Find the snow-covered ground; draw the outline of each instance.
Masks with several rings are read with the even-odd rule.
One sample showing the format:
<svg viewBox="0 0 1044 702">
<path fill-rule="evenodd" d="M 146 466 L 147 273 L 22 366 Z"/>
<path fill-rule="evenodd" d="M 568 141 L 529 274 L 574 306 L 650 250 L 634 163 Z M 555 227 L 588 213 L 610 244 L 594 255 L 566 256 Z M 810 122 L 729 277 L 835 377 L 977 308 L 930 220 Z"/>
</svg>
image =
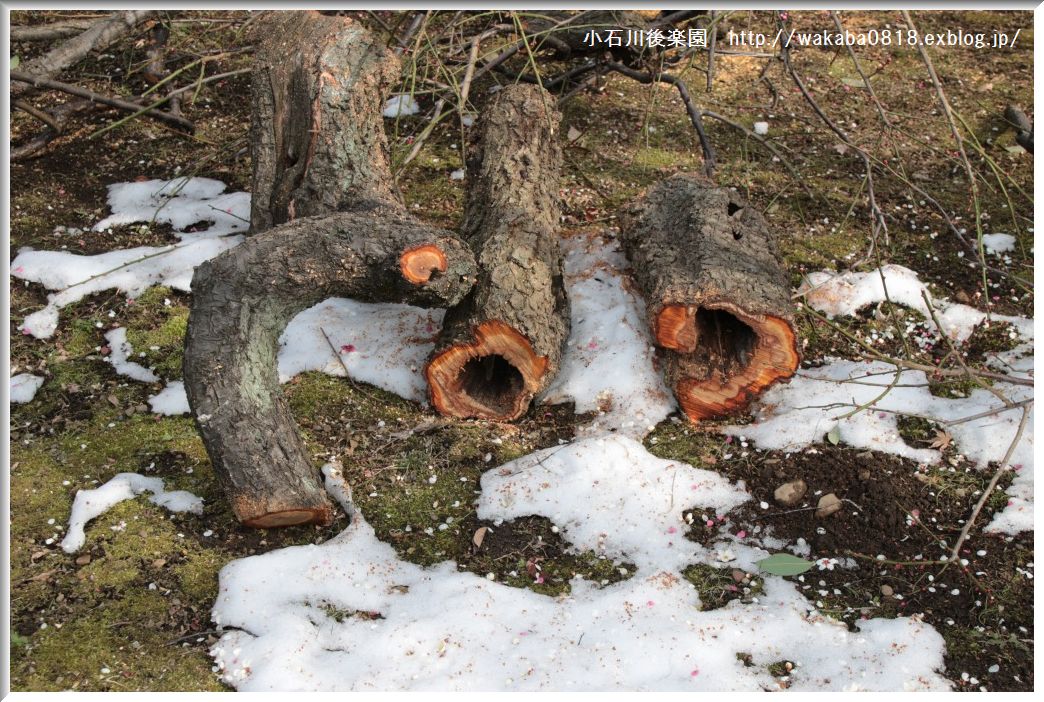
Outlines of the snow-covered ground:
<svg viewBox="0 0 1044 702">
<path fill-rule="evenodd" d="M 505 520 L 533 514 L 547 516 L 571 545 L 637 566 L 629 579 L 603 587 L 576 579 L 569 595 L 552 598 L 457 570 L 453 562 L 427 568 L 404 562 L 357 513 L 344 533 L 324 544 L 286 548 L 233 562 L 222 569 L 212 620 L 226 631 L 212 651 L 220 677 L 241 690 L 491 689 L 496 690 L 757 690 L 773 684 L 765 666 L 784 659 L 795 662 L 791 690 L 948 690 L 942 673 L 944 640 L 917 616 L 861 621 L 858 633 L 819 613 L 791 582 L 769 575 L 758 600 L 702 612 L 697 592 L 680 574 L 689 563 L 750 570 L 780 543 L 730 535 L 708 548 L 685 540 L 682 512 L 694 509 L 720 515 L 749 499 L 743 487 L 701 467 L 654 457 L 639 440 L 675 408 L 656 369 L 642 304 L 625 283 L 624 260 L 612 239 L 591 235 L 565 240 L 565 270 L 572 311 L 572 331 L 560 374 L 542 401 L 575 401 L 578 412 L 600 411 L 574 441 L 486 470 L 475 506 L 482 519 Z M 55 290 L 46 309 L 27 318 L 22 330 L 42 339 L 54 333 L 60 307 L 97 290 L 118 288 L 134 296 L 155 283 L 187 289 L 194 265 L 240 242 L 249 200 L 214 181 L 189 179 L 174 198 L 165 197 L 172 185 L 153 181 L 111 187 L 112 215 L 99 226 L 162 218 L 183 229 L 217 208 L 230 215 L 173 247 L 80 257 L 56 252 L 20 252 L 11 273 Z M 912 411 L 945 422 L 998 408 L 996 397 L 981 390 L 957 401 L 934 397 L 923 387 L 924 374 L 884 364 L 829 360 L 823 367 L 800 372 L 791 384 L 772 388 L 743 434 L 762 448 L 802 446 L 820 440 L 836 425 L 842 442 L 933 462 L 938 453 L 907 446 L 896 433 L 895 413 Z M 441 323 L 441 311 L 331 299 L 301 313 L 282 336 L 279 363 L 281 380 L 308 369 L 355 377 L 414 400 L 424 400 L 422 366 Z M 870 273 L 810 275 L 805 302 L 830 314 L 848 314 L 883 297 L 885 278 L 891 299 L 926 311 L 917 274 L 894 266 Z M 1016 409 L 949 426 L 959 450 L 981 464 L 1001 458 L 1020 415 Z M 162 502 L 169 493 L 143 477 L 121 474 L 112 483 L 78 495 L 67 539 L 115 501 L 149 490 Z M 988 528 L 1010 532 L 1032 528 L 1032 430 L 1024 435 L 1012 462 L 1019 468 L 1010 505 Z M 995 368 L 1024 376 L 1032 369 L 1032 321 L 1012 319 L 1023 345 L 997 359 Z M 975 310 L 939 300 L 932 302 L 946 334 L 961 340 L 983 316 Z M 156 411 L 182 409 L 183 391 L 174 380 L 150 401 Z M 327 488 L 348 510 L 352 499 L 336 465 L 324 466 Z M 131 366 L 129 347 L 110 362 L 150 383 L 160 380 L 147 368 Z M 1028 387 L 1000 383 L 1015 403 L 1032 395 Z M 844 420 L 837 417 L 870 399 L 874 405 Z M 331 609 L 379 616 L 334 616 Z M 109 339 L 114 351 L 126 337 Z M 752 667 L 737 659 L 748 653 Z"/>
</svg>

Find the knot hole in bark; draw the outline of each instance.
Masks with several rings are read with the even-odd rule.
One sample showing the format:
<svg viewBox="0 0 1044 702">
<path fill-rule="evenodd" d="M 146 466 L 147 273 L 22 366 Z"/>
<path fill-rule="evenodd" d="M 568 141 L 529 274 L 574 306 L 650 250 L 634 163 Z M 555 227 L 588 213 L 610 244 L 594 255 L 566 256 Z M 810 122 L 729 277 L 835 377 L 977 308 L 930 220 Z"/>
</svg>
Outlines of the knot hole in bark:
<svg viewBox="0 0 1044 702">
<path fill-rule="evenodd" d="M 513 412 L 519 396 L 524 390 L 524 379 L 522 373 L 501 355 L 486 355 L 470 359 L 462 368 L 458 379 L 461 391 L 478 403 L 490 409 L 493 414 L 508 414 Z"/>
<path fill-rule="evenodd" d="M 738 221 L 738 216 L 742 214 L 744 207 L 740 204 L 730 201 L 727 206 L 727 214 L 729 218 Z M 733 236 L 735 240 L 740 240 L 743 236 L 743 231 L 736 226 L 733 230 Z"/>
</svg>

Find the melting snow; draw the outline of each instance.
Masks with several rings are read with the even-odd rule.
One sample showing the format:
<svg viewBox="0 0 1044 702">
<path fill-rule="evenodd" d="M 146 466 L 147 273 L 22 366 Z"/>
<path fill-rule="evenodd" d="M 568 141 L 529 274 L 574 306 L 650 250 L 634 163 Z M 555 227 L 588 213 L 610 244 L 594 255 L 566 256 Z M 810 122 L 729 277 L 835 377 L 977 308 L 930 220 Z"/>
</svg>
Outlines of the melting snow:
<svg viewBox="0 0 1044 702">
<path fill-rule="evenodd" d="M 382 112 L 384 118 L 395 118 L 401 116 L 407 116 L 415 114 L 420 111 L 419 105 L 411 95 L 405 94 L 401 95 L 395 95 L 388 99 Z"/>
<path fill-rule="evenodd" d="M 161 392 L 148 398 L 148 402 L 153 413 L 165 415 L 178 415 L 190 413 L 190 408 L 184 386 L 183 381 L 170 381 Z"/>
<path fill-rule="evenodd" d="M 655 353 L 646 321 L 644 303 L 625 286 L 624 271 L 629 264 L 613 243 L 600 236 L 579 236 L 564 240 L 564 274 L 571 309 L 571 330 L 559 373 L 541 400 L 549 405 L 574 400 L 577 413 L 600 412 L 590 427 L 582 431 L 589 435 L 617 429 L 629 436 L 641 438 L 676 408 L 675 402 L 654 365 Z"/>
<path fill-rule="evenodd" d="M 88 490 L 78 490 L 72 508 L 67 533 L 60 546 L 67 553 L 74 553 L 84 545 L 85 539 L 84 527 L 88 522 L 104 513 L 120 502 L 130 499 L 144 492 L 151 492 L 150 501 L 173 512 L 190 512 L 201 515 L 203 507 L 202 499 L 186 491 L 165 491 L 162 479 L 155 477 L 148 477 L 135 473 L 119 473 L 99 488 Z"/>
<path fill-rule="evenodd" d="M 26 373 L 21 373 L 10 378 L 10 403 L 26 403 L 31 401 L 35 397 L 36 393 L 44 381 L 43 377 L 33 375 Z"/>
<path fill-rule="evenodd" d="M 982 237 L 983 244 L 987 251 L 991 253 L 1003 253 L 1014 250 L 1016 243 L 1015 237 L 1009 234 L 998 233 L 992 234 L 984 234 Z"/>
<path fill-rule="evenodd" d="M 106 333 L 105 338 L 109 344 L 111 351 L 105 360 L 112 365 L 117 373 L 141 382 L 152 383 L 159 382 L 160 378 L 150 369 L 130 360 L 133 350 L 126 336 L 127 332 L 125 328 L 119 327 Z"/>
<path fill-rule="evenodd" d="M 188 292 L 195 267 L 242 242 L 242 236 L 237 234 L 248 227 L 249 193 L 218 194 L 226 187 L 218 181 L 199 178 L 184 178 L 171 181 L 152 180 L 110 186 L 109 201 L 113 214 L 95 226 L 95 230 L 133 222 L 168 222 L 174 226 L 182 243 L 160 247 L 140 247 L 87 256 L 58 251 L 34 251 L 25 247 L 11 263 L 11 275 L 39 284 L 52 291 L 46 307 L 26 317 L 19 329 L 37 338 L 50 338 L 57 327 L 60 309 L 98 291 L 118 289 L 134 299 L 152 285 L 164 285 Z M 213 222 L 206 230 L 192 233 L 179 230 L 202 220 Z"/>
<path fill-rule="evenodd" d="M 831 316 L 855 314 L 859 309 L 886 299 L 885 288 L 890 301 L 917 310 L 931 322 L 931 311 L 921 294 L 927 295 L 943 329 L 949 337 L 958 341 L 967 340 L 976 325 L 986 319 L 986 314 L 972 307 L 942 299 L 934 300 L 925 284 L 921 282 L 916 272 L 899 265 L 889 264 L 868 272 L 849 272 L 841 274 L 826 271 L 810 273 L 799 289 L 808 305 Z M 993 314 L 994 319 L 1009 321 L 1013 319 Z"/>
<path fill-rule="evenodd" d="M 310 370 L 317 370 L 332 375 L 345 376 L 344 366 L 354 380 L 370 383 L 411 400 L 421 402 L 427 398 L 427 386 L 423 374 L 424 364 L 432 350 L 441 326 L 444 310 L 419 308 L 400 304 L 369 304 L 341 298 L 331 298 L 302 312 L 295 317 L 281 336 L 278 363 L 280 382 L 286 382 L 295 375 Z"/>
</svg>

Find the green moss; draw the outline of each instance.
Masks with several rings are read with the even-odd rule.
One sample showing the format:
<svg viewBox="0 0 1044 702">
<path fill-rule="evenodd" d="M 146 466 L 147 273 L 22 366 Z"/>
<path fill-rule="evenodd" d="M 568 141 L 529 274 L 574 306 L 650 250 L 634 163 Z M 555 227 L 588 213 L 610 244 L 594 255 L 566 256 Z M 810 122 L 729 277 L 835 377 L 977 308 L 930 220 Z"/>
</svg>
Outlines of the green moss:
<svg viewBox="0 0 1044 702">
<path fill-rule="evenodd" d="M 753 601 L 763 593 L 763 579 L 749 573 L 743 573 L 743 580 L 738 580 L 733 577 L 734 570 L 729 568 L 718 568 L 705 564 L 695 564 L 687 567 L 682 574 L 687 581 L 694 585 L 699 596 L 701 611 L 713 610 L 724 606 L 734 600 L 739 599 L 745 603 Z"/>
<path fill-rule="evenodd" d="M 933 441 L 939 426 L 933 422 L 919 417 L 900 415 L 897 419 L 897 424 L 900 436 L 908 443 L 915 446 Z"/>
<path fill-rule="evenodd" d="M 668 420 L 660 423 L 645 439 L 646 448 L 654 455 L 663 459 L 683 461 L 696 466 L 705 465 L 707 456 L 713 456 L 719 452 L 722 445 L 721 437 L 682 421 Z"/>
<path fill-rule="evenodd" d="M 212 662 L 202 649 L 171 646 L 166 643 L 175 636 L 157 629 L 171 602 L 158 592 L 143 589 L 100 601 L 99 606 L 84 610 L 58 628 L 58 621 L 36 632 L 12 660 L 13 689 L 47 691 L 86 689 L 104 691 L 163 690 L 198 690 L 219 691 L 224 689 L 210 670 Z"/>
</svg>

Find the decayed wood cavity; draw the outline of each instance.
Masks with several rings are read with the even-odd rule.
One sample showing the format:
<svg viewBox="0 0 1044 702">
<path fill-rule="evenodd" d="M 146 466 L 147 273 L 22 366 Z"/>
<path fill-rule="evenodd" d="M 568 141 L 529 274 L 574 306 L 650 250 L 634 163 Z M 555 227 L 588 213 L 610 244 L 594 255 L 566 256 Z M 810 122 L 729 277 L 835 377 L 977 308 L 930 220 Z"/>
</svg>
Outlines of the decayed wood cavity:
<svg viewBox="0 0 1044 702">
<path fill-rule="evenodd" d="M 697 175 L 680 174 L 655 185 L 625 212 L 621 235 L 636 281 L 647 300 L 652 332 L 660 349 L 665 378 L 688 417 L 694 421 L 725 415 L 742 409 L 772 384 L 792 376 L 800 361 L 789 291 L 773 231 L 761 215 L 732 190 L 717 187 Z"/>
</svg>

